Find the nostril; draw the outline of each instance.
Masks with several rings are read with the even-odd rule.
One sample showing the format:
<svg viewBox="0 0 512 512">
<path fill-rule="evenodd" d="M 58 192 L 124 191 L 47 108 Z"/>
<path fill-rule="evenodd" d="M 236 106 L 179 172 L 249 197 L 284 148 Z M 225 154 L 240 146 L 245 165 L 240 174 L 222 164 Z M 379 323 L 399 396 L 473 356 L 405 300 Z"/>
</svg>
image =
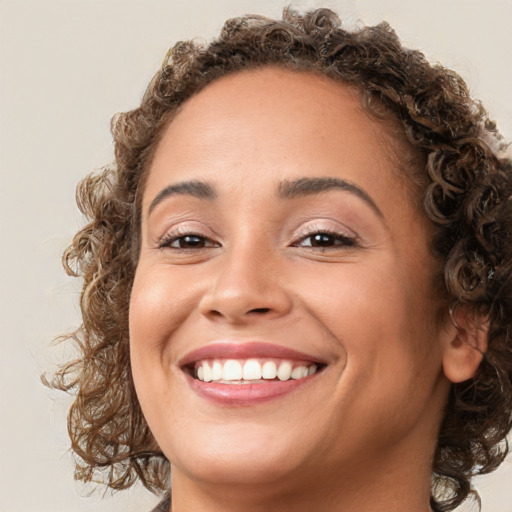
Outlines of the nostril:
<svg viewBox="0 0 512 512">
<path fill-rule="evenodd" d="M 249 311 L 249 313 L 266 313 L 270 311 L 270 308 L 254 308 Z"/>
</svg>

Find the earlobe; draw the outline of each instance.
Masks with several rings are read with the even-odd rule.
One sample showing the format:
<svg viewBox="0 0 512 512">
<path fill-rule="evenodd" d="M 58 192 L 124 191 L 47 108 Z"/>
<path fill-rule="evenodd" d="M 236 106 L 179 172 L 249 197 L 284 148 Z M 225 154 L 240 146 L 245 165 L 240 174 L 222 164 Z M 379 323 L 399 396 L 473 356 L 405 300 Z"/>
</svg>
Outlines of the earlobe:
<svg viewBox="0 0 512 512">
<path fill-rule="evenodd" d="M 450 311 L 451 323 L 447 330 L 443 350 L 443 368 L 445 376 L 453 383 L 458 383 L 473 378 L 488 347 L 488 331 L 489 323 L 488 318 L 477 314 L 468 308 L 461 306 Z"/>
</svg>

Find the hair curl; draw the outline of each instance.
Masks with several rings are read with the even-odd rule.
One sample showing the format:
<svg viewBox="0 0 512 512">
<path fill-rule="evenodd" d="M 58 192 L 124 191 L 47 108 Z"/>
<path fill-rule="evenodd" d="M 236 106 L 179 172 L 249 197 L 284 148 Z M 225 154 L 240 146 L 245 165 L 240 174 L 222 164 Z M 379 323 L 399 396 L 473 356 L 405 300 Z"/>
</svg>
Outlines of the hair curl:
<svg viewBox="0 0 512 512">
<path fill-rule="evenodd" d="M 77 234 L 62 258 L 69 274 L 83 277 L 81 304 L 84 324 L 67 338 L 76 342 L 80 357 L 64 366 L 54 375 L 53 386 L 77 394 L 68 416 L 69 433 L 77 460 L 76 477 L 89 482 L 97 472 L 106 473 L 104 483 L 115 489 L 127 488 L 138 479 L 153 492 L 168 488 L 170 464 L 158 447 L 141 412 L 132 381 L 128 349 L 128 303 L 139 251 L 140 203 L 147 168 L 163 130 L 183 103 L 211 82 L 232 73 L 261 66 L 275 65 L 291 70 L 318 73 L 359 89 L 365 108 L 381 117 L 395 119 L 412 149 L 423 161 L 419 175 L 407 177 L 422 197 L 425 212 L 436 228 L 432 251 L 443 264 L 443 290 L 453 308 L 463 306 L 489 322 L 488 347 L 475 378 L 452 386 L 434 458 L 431 503 L 435 511 L 452 511 L 470 494 L 470 477 L 497 469 L 509 450 L 505 439 L 512 426 L 512 395 L 512 164 L 502 154 L 499 135 L 481 105 L 471 99 L 464 81 L 452 71 L 428 63 L 421 52 L 405 49 L 387 23 L 351 31 L 343 29 L 337 15 L 328 9 L 320 9 L 301 15 L 285 8 L 282 21 L 253 15 L 227 20 L 218 39 L 206 45 L 191 41 L 177 43 L 169 52 L 143 97 L 140 107 L 112 118 L 112 131 L 115 142 L 115 165 L 85 179 L 77 189 L 77 204 L 90 222 Z"/>
</svg>

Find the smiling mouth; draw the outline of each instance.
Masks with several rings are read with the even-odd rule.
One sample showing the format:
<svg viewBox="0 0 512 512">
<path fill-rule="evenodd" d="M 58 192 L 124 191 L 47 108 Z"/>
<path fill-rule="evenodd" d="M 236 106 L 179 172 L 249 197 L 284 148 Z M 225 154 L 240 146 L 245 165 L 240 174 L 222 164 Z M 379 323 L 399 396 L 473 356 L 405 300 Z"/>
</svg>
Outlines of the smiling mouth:
<svg viewBox="0 0 512 512">
<path fill-rule="evenodd" d="M 250 407 L 286 396 L 309 384 L 313 385 L 329 364 L 315 356 L 276 344 L 261 342 L 236 343 L 232 342 L 218 342 L 205 345 L 187 354 L 178 363 L 191 390 L 200 397 L 211 403 L 224 407 Z"/>
<path fill-rule="evenodd" d="M 198 381 L 232 385 L 237 384 L 254 384 L 272 381 L 284 382 L 291 380 L 300 380 L 313 375 L 320 371 L 325 366 L 309 361 L 295 361 L 283 359 L 257 358 L 247 359 L 226 359 L 202 360 L 186 367 L 186 372 Z"/>
</svg>

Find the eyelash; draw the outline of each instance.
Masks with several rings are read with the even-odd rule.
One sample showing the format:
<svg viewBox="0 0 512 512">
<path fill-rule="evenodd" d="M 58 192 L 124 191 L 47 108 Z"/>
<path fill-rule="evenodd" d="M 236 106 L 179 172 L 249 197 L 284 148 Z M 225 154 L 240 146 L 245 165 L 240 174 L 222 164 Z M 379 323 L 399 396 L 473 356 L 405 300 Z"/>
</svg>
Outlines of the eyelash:
<svg viewBox="0 0 512 512">
<path fill-rule="evenodd" d="M 301 247 L 307 247 L 313 249 L 326 250 L 333 249 L 354 247 L 356 244 L 356 238 L 328 229 L 315 229 L 315 230 L 302 234 L 298 241 L 291 244 L 295 247 L 300 247 L 302 242 L 317 236 L 324 236 L 331 237 L 331 241 L 333 241 L 335 245 L 329 245 L 325 246 L 319 245 L 304 245 Z"/>
<path fill-rule="evenodd" d="M 325 250 L 340 248 L 349 248 L 355 246 L 356 242 L 355 238 L 338 232 L 326 229 L 317 229 L 313 231 L 303 233 L 296 241 L 291 244 L 292 247 L 307 247 L 312 249 Z M 203 235 L 185 230 L 181 233 L 179 230 L 166 234 L 158 242 L 158 249 L 169 248 L 173 250 L 179 250 L 183 251 L 219 247 L 220 244 Z M 333 242 L 333 245 L 315 245 L 312 239 L 309 245 L 300 245 L 305 241 L 319 236 L 330 237 L 327 242 Z M 187 238 L 196 240 L 196 246 L 182 247 L 173 247 L 173 243 L 180 243 L 185 242 Z"/>
<path fill-rule="evenodd" d="M 202 249 L 206 247 L 218 247 L 221 245 L 208 238 L 203 235 L 197 233 L 186 231 L 180 233 L 179 231 L 175 231 L 167 234 L 162 237 L 158 242 L 158 248 L 160 249 L 169 248 L 173 250 L 178 250 L 185 251 L 189 250 Z M 193 238 L 199 240 L 200 246 L 198 247 L 174 247 L 171 245 L 177 242 L 185 241 L 188 238 Z"/>
</svg>

